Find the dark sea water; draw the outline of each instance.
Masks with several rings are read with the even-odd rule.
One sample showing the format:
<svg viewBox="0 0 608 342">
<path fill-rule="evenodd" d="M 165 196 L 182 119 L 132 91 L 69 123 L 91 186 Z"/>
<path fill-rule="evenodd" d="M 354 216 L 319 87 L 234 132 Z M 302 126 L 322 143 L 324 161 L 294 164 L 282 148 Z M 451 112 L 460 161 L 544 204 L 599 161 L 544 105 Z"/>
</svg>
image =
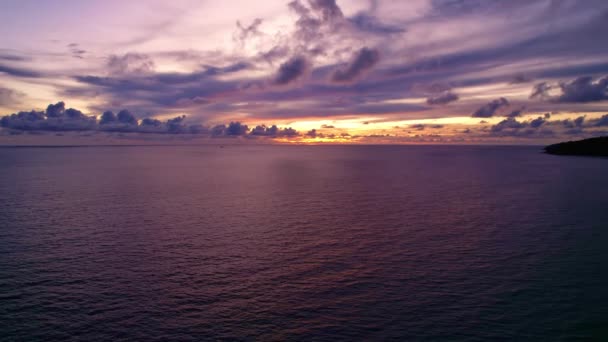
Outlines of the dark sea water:
<svg viewBox="0 0 608 342">
<path fill-rule="evenodd" d="M 608 332 L 608 159 L 542 155 L 539 147 L 441 146 L 254 146 L 152 147 L 0 148 L 0 341 L 76 340 L 89 341 L 212 340 L 316 340 L 452 340 L 475 341 L 518 340 L 607 340 Z"/>
</svg>

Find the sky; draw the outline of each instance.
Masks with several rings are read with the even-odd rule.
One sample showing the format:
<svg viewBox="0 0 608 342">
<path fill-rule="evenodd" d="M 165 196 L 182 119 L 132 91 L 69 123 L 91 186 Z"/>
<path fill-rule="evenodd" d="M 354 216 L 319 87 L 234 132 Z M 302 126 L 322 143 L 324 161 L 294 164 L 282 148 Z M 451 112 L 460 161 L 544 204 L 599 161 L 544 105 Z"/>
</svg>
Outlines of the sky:
<svg viewBox="0 0 608 342">
<path fill-rule="evenodd" d="M 146 141 L 217 141 L 221 137 L 235 142 L 318 143 L 494 143 L 539 144 L 604 135 L 608 133 L 608 2 L 604 0 L 300 0 L 287 1 L 203 0 L 145 1 L 3 0 L 0 8 L 0 145 L 27 142 L 133 140 Z"/>
</svg>

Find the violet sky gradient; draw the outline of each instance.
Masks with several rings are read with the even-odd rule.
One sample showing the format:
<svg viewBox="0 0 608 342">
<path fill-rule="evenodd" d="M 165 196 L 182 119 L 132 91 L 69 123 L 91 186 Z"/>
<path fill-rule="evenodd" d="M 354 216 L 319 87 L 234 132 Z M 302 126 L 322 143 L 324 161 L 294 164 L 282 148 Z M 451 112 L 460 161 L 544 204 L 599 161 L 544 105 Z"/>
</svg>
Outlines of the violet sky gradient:
<svg viewBox="0 0 608 342">
<path fill-rule="evenodd" d="M 545 142 L 607 134 L 608 126 L 608 47 L 605 36 L 608 31 L 608 2 L 604 0 L 420 0 L 398 1 L 381 0 L 207 1 L 141 1 L 7 0 L 0 2 L 0 116 L 8 115 L 0 129 L 0 142 L 9 143 L 20 139 L 19 131 L 85 132 L 89 135 L 112 134 L 117 130 L 100 124 L 102 112 L 125 110 L 142 124 L 146 117 L 145 128 L 115 125 L 124 133 L 176 133 L 209 137 L 224 125 L 223 135 L 249 137 L 248 141 L 271 137 L 276 141 L 393 143 L 410 142 Z M 45 108 L 60 101 L 80 111 L 49 117 Z M 241 125 L 230 135 L 230 122 Z M 40 114 L 18 114 L 32 109 Z"/>
</svg>

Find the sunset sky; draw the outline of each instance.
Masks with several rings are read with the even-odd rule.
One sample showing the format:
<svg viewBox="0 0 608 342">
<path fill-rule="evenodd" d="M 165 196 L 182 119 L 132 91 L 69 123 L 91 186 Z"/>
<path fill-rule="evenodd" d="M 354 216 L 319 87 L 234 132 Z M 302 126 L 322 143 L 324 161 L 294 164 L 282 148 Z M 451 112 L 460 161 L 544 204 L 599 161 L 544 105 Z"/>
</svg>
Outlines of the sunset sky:
<svg viewBox="0 0 608 342">
<path fill-rule="evenodd" d="M 608 133 L 608 0 L 419 0 L 399 1 L 381 0 L 207 1 L 199 0 L 149 1 L 3 0 L 0 4 L 0 117 L 0 143 L 8 144 L 35 139 L 52 143 L 54 139 L 89 139 L 97 141 L 122 138 L 203 140 L 217 137 L 230 138 L 237 141 L 388 143 L 541 143 L 602 135 Z"/>
</svg>

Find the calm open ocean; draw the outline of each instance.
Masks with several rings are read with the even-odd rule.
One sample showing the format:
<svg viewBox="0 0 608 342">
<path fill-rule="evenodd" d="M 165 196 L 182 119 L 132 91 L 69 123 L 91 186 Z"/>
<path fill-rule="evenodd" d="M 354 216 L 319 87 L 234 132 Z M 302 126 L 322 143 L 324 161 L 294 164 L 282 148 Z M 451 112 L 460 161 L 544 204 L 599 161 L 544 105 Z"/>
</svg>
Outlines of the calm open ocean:
<svg viewBox="0 0 608 342">
<path fill-rule="evenodd" d="M 608 339 L 608 159 L 544 155 L 539 147 L 451 146 L 156 146 L 136 147 L 0 148 L 0 341 L 68 340 L 271 340 L 533 340 Z"/>
</svg>

